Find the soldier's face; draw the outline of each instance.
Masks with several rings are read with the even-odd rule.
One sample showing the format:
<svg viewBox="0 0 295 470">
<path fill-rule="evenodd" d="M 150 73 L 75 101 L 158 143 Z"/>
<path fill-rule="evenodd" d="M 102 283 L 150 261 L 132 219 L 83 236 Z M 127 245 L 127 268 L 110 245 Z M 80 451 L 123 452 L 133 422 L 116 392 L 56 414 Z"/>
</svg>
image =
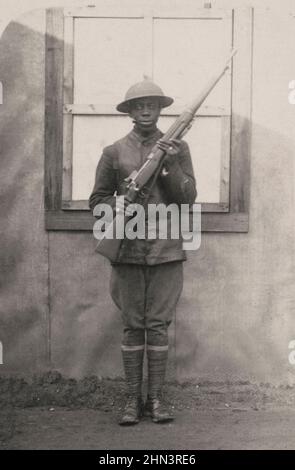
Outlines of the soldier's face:
<svg viewBox="0 0 295 470">
<path fill-rule="evenodd" d="M 149 97 L 137 99 L 131 101 L 130 112 L 130 116 L 133 120 L 139 129 L 143 131 L 147 131 L 152 130 L 155 126 L 158 120 L 160 114 L 161 108 L 159 100 L 157 98 Z"/>
</svg>

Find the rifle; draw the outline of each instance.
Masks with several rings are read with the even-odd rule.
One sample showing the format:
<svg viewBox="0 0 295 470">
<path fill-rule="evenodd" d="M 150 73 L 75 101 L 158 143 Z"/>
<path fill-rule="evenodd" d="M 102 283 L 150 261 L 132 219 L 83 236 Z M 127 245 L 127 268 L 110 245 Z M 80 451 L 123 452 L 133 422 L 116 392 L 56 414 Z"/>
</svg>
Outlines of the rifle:
<svg viewBox="0 0 295 470">
<path fill-rule="evenodd" d="M 191 127 L 196 113 L 212 90 L 223 76 L 228 68 L 233 57 L 237 51 L 233 50 L 226 62 L 221 71 L 212 77 L 208 84 L 200 94 L 191 104 L 186 107 L 182 113 L 170 127 L 161 139 L 167 141 L 171 139 L 181 139 Z M 134 171 L 125 179 L 126 187 L 126 192 L 125 196 L 130 203 L 134 203 L 143 192 L 147 183 L 158 174 L 164 160 L 166 153 L 160 149 L 155 145 L 152 149 L 145 162 L 138 171 Z M 115 227 L 125 227 L 129 217 L 125 215 L 124 210 L 116 210 L 116 216 L 110 224 L 97 244 L 95 251 L 109 259 L 112 263 L 117 261 L 122 241 L 123 238 L 115 237 Z"/>
</svg>

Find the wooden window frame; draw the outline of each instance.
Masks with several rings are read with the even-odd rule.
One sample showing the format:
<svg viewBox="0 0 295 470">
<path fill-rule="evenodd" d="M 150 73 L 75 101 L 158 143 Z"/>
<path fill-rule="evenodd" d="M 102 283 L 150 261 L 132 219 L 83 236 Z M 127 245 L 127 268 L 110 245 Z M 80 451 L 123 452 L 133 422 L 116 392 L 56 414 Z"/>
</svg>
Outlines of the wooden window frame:
<svg viewBox="0 0 295 470">
<path fill-rule="evenodd" d="M 45 225 L 47 230 L 92 230 L 95 219 L 85 205 L 85 201 L 72 201 L 72 151 L 73 115 L 96 114 L 116 115 L 112 109 L 102 109 L 100 105 L 86 104 L 73 104 L 73 23 L 75 17 L 127 17 L 126 13 L 117 11 L 111 12 L 107 6 L 105 13 L 100 7 L 99 14 L 96 7 L 82 7 L 69 10 L 60 8 L 51 8 L 46 11 L 46 47 L 45 66 L 46 70 L 45 93 Z M 220 203 L 202 203 L 202 232 L 247 232 L 249 228 L 250 139 L 251 105 L 252 49 L 253 12 L 251 8 L 230 10 L 233 18 L 233 45 L 239 51 L 234 60 L 232 78 L 232 94 L 231 115 L 214 108 L 208 108 L 203 112 L 203 116 L 221 116 L 223 146 L 221 168 Z M 144 18 L 148 24 L 153 17 L 168 18 L 179 17 L 179 11 L 154 15 L 144 12 L 140 8 L 132 13 L 133 18 Z M 225 14 L 224 10 L 198 9 L 198 16 L 195 11 L 192 18 L 222 18 Z M 168 115 L 178 114 L 181 110 L 175 107 Z M 230 128 L 230 135 L 225 131 Z M 226 158 L 230 153 L 230 161 Z"/>
</svg>

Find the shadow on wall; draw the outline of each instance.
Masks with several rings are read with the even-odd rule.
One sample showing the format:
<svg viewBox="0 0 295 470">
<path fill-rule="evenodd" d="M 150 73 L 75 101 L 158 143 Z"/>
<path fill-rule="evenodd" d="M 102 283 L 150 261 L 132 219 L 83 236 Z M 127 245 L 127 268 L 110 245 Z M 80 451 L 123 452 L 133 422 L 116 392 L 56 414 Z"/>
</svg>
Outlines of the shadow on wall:
<svg viewBox="0 0 295 470">
<path fill-rule="evenodd" d="M 42 72 L 44 40 L 40 35 L 19 24 L 12 22 L 6 30 L 0 42 L 0 72 L 4 93 L 4 103 L 0 108 L 1 156 L 1 192 L 0 209 L 5 221 L 1 246 L 1 283 L 10 284 L 15 272 L 16 266 L 22 262 L 25 249 L 26 236 L 25 223 L 27 218 L 26 211 L 28 211 L 30 216 L 28 222 L 32 238 L 35 234 L 35 228 L 40 217 L 41 207 L 36 215 L 31 206 L 33 199 L 38 199 L 33 191 L 37 189 L 41 198 L 43 188 L 40 186 L 36 187 L 38 173 L 42 176 L 42 166 L 38 164 L 36 157 L 42 162 L 43 149 L 42 145 L 43 123 L 41 117 L 43 113 L 42 102 L 44 98 L 43 90 L 35 85 L 41 80 L 34 80 L 35 73 L 39 78 Z"/>
<path fill-rule="evenodd" d="M 47 235 L 44 230 L 43 192 L 44 130 L 44 36 L 38 31 L 17 22 L 11 22 L 0 39 L 0 79 L 3 85 L 3 103 L 0 108 L 1 159 L 0 184 L 1 240 L 0 258 L 1 268 L 0 276 L 1 292 L 0 338 L 3 344 L 4 354 L 4 364 L 1 368 L 1 372 L 24 371 L 32 371 L 44 368 L 47 362 L 48 350 L 47 262 Z M 37 12 L 32 15 L 33 21 L 44 22 L 44 12 Z"/>
<path fill-rule="evenodd" d="M 50 366 L 68 375 L 79 377 L 88 374 L 114 376 L 122 374 L 119 346 L 121 338 L 121 322 L 108 293 L 109 266 L 107 262 L 93 252 L 95 242 L 90 232 L 45 232 L 44 226 L 43 187 L 44 147 L 44 34 L 20 23 L 9 24 L 0 41 L 0 78 L 4 87 L 4 104 L 0 106 L 1 164 L 0 176 L 1 244 L 0 248 L 2 296 L 1 300 L 0 337 L 4 351 L 4 363 L 0 370 L 4 373 L 18 372 L 27 375 Z M 289 341 L 295 338 L 293 315 L 295 305 L 294 278 L 294 142 L 272 129 L 264 128 L 253 123 L 252 128 L 250 230 L 249 234 L 203 234 L 201 247 L 197 253 L 191 252 L 185 267 L 185 288 L 176 314 L 176 343 L 177 377 L 182 380 L 192 377 L 214 380 L 237 379 L 284 382 L 291 371 L 287 361 Z M 32 12 L 32 23 L 45 21 L 44 11 Z"/>
</svg>

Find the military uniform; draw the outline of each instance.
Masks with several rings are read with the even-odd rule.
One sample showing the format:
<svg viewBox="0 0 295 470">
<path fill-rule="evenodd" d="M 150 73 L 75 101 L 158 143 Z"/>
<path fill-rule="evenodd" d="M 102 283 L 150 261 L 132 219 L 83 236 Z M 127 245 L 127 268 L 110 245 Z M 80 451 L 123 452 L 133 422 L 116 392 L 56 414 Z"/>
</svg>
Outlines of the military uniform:
<svg viewBox="0 0 295 470">
<path fill-rule="evenodd" d="M 122 244 L 117 262 L 112 264 L 111 287 L 112 298 L 122 313 L 124 331 L 122 343 L 122 352 L 129 397 L 136 397 L 139 411 L 142 405 L 141 393 L 143 356 L 146 344 L 148 363 L 148 394 L 147 413 L 150 409 L 154 421 L 164 421 L 170 418 L 160 401 L 168 354 L 168 327 L 171 322 L 174 310 L 182 290 L 183 280 L 183 261 L 187 258 L 182 248 L 182 239 L 172 239 L 171 235 L 166 239 L 159 239 L 159 232 L 154 240 L 148 236 L 149 230 L 155 230 L 149 224 L 146 216 L 146 238 L 130 240 L 125 238 Z M 115 195 L 124 194 L 124 180 L 132 171 L 140 168 L 155 145 L 163 135 L 157 128 L 144 136 L 135 127 L 128 135 L 105 148 L 97 167 L 95 184 L 89 200 L 89 205 L 92 211 L 97 204 L 107 203 L 114 207 L 116 202 Z M 147 204 L 192 204 L 196 197 L 195 179 L 188 145 L 182 140 L 177 158 L 171 165 L 165 164 L 165 171 L 159 175 L 148 197 Z M 128 404 L 121 424 L 132 424 L 138 421 L 128 411 Z M 131 100 L 127 98 L 117 109 L 126 113 L 126 105 Z M 166 97 L 159 92 L 158 96 Z M 153 407 L 159 411 L 154 413 Z M 170 231 L 168 226 L 168 236 Z"/>
</svg>

